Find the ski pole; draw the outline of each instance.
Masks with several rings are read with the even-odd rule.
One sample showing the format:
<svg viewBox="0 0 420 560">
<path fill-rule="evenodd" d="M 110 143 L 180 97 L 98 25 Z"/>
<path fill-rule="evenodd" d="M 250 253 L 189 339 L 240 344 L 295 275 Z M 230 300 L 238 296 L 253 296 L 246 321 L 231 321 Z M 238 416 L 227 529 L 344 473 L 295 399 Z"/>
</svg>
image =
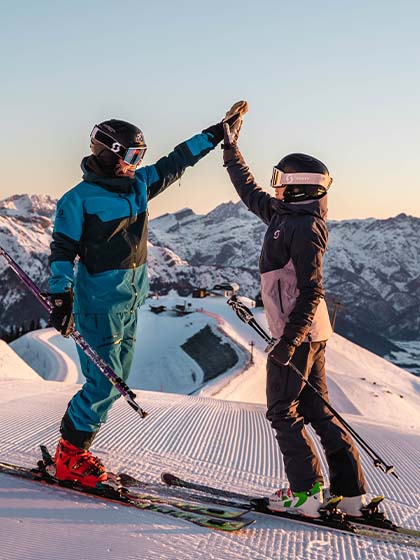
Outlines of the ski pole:
<svg viewBox="0 0 420 560">
<path fill-rule="evenodd" d="M 148 413 L 140 407 L 136 400 L 136 395 L 129 387 L 122 378 L 117 375 L 114 371 L 85 340 L 77 330 L 73 328 L 69 335 L 99 370 L 111 383 L 124 398 L 130 406 L 141 418 L 145 418 Z M 32 293 L 43 307 L 50 313 L 52 306 L 46 295 L 41 292 L 37 286 L 9 254 L 0 246 L 0 255 L 4 257 L 11 269 Z"/>
<path fill-rule="evenodd" d="M 392 474 L 395 478 L 399 479 L 394 467 L 387 465 L 384 461 L 362 438 L 347 422 L 332 406 L 322 395 L 293 363 L 289 362 L 288 367 L 290 367 L 302 380 L 322 401 L 329 410 L 354 438 L 358 442 L 361 447 L 373 461 L 374 466 L 381 469 L 386 474 Z M 234 294 L 227 302 L 232 308 L 240 319 L 251 326 L 268 344 L 265 352 L 270 352 L 278 342 L 273 338 L 258 324 L 250 310 L 246 305 L 239 301 Z M 271 359 L 280 366 L 284 366 L 272 354 Z"/>
</svg>

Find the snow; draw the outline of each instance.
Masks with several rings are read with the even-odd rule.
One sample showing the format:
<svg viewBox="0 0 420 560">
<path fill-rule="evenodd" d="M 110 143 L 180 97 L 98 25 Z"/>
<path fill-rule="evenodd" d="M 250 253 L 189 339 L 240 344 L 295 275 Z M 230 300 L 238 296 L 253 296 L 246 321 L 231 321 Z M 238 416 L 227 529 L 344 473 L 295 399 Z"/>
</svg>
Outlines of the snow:
<svg viewBox="0 0 420 560">
<path fill-rule="evenodd" d="M 203 382 L 203 372 L 196 362 L 189 357 L 180 347 L 191 337 L 207 325 L 210 325 L 217 335 L 234 346 L 239 358 L 237 368 L 242 369 L 245 365 L 247 358 L 240 345 L 227 338 L 218 326 L 218 320 L 201 312 L 202 300 L 172 296 L 147 300 L 144 306 L 140 309 L 137 336 L 137 341 L 130 381 L 132 388 L 168 392 L 191 393 L 200 388 Z M 76 348 L 71 339 L 64 339 L 53 329 L 42 329 L 23 336 L 10 344 L 16 353 L 33 367 L 44 379 L 83 383 L 83 378 L 78 361 Z M 191 303 L 191 309 L 197 310 L 192 314 L 179 318 L 172 310 L 176 304 L 185 304 Z M 211 309 L 227 308 L 225 297 L 214 297 L 209 305 Z M 163 305 L 167 307 L 166 313 L 156 315 L 149 310 L 151 306 Z M 233 372 L 227 371 L 228 376 Z"/>
<path fill-rule="evenodd" d="M 26 364 L 24 360 L 17 356 L 10 346 L 2 340 L 0 340 L 0 381 L 4 381 L 6 379 L 26 379 L 39 380 L 39 378 L 34 370 Z"/>
<path fill-rule="evenodd" d="M 143 331 L 145 365 L 141 376 L 135 370 L 129 384 L 137 388 L 138 400 L 150 414 L 145 420 L 139 419 L 122 398 L 118 401 L 92 447 L 111 470 L 125 469 L 133 475 L 158 484 L 161 470 L 170 470 L 185 477 L 256 495 L 264 495 L 286 482 L 280 453 L 265 415 L 265 361 L 264 346 L 249 327 L 239 321 L 221 297 L 191 300 L 195 307 L 204 307 L 204 312 L 177 319 L 169 313 L 153 317 L 145 305 L 140 314 L 139 334 Z M 228 534 L 208 530 L 158 514 L 133 509 L 0 474 L 0 560 L 106 559 L 113 560 L 133 559 L 232 560 L 240 559 L 337 560 L 412 560 L 420 558 L 420 551 L 408 546 L 356 537 L 255 514 L 256 523 L 241 533 Z M 327 361 L 330 394 L 333 404 L 345 418 L 399 473 L 401 481 L 385 475 L 361 454 L 371 494 L 386 493 L 384 509 L 396 522 L 414 528 L 420 527 L 420 501 L 418 491 L 420 471 L 420 379 L 342 338 L 336 334 L 328 344 Z M 59 423 L 68 401 L 79 386 L 75 351 L 71 343 L 47 329 L 29 334 L 14 343 L 14 348 L 37 368 L 43 367 L 50 381 L 45 381 L 26 365 L 10 347 L 0 342 L 0 438 L 1 460 L 32 466 L 39 456 L 38 445 L 43 442 L 53 449 L 58 437 Z M 249 350 L 251 340 L 255 343 L 252 365 L 241 362 L 235 371 L 228 372 L 191 395 L 145 390 L 146 377 L 164 380 L 172 392 L 176 389 L 176 381 L 157 376 L 166 362 L 150 360 L 153 354 L 169 355 L 177 373 L 191 365 L 176 350 L 181 343 L 205 324 L 220 330 L 238 347 Z M 262 310 L 252 309 L 257 320 L 265 324 Z M 160 342 L 153 352 L 146 350 L 157 337 Z M 159 300 L 164 306 L 176 300 L 170 296 Z M 179 390 L 188 386 L 181 374 Z"/>
<path fill-rule="evenodd" d="M 63 381 L 71 383 L 82 382 L 82 374 L 77 358 L 77 350 L 74 342 L 70 339 L 63 338 L 55 329 L 50 328 L 30 332 L 14 341 L 10 345 L 17 354 L 26 362 L 30 364 L 34 371 L 38 373 L 45 380 Z"/>
</svg>

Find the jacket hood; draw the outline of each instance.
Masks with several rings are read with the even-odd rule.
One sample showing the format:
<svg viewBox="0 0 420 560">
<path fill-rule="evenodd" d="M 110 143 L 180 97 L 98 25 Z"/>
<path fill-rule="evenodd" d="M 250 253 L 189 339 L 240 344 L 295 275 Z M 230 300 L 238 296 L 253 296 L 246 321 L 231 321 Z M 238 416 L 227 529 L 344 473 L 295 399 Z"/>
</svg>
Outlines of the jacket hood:
<svg viewBox="0 0 420 560">
<path fill-rule="evenodd" d="M 312 215 L 326 221 L 328 209 L 327 202 L 327 194 L 323 197 L 315 200 L 298 202 L 289 203 L 273 198 L 272 203 L 272 207 L 275 212 L 279 214 L 306 215 Z"/>
<path fill-rule="evenodd" d="M 81 163 L 81 168 L 83 172 L 83 180 L 87 182 L 96 184 L 112 192 L 124 194 L 127 194 L 131 192 L 135 180 L 128 177 L 109 177 L 102 173 L 99 165 L 94 156 L 86 156 Z"/>
</svg>

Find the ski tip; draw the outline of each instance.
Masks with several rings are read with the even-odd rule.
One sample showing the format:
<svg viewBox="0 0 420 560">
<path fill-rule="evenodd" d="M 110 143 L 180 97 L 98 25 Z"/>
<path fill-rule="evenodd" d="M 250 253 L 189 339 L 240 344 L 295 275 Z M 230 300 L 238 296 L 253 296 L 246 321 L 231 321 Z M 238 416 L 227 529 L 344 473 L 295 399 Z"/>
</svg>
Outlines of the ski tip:
<svg viewBox="0 0 420 560">
<path fill-rule="evenodd" d="M 136 486 L 137 480 L 137 479 L 133 477 L 129 474 L 125 472 L 121 472 L 116 475 L 116 476 L 121 482 L 124 486 L 128 486 L 132 485 Z"/>
<path fill-rule="evenodd" d="M 161 474 L 161 478 L 162 482 L 170 486 L 179 484 L 178 483 L 178 477 L 168 472 L 162 472 Z"/>
<path fill-rule="evenodd" d="M 241 521 L 242 526 L 241 529 L 248 527 L 256 523 L 256 521 L 255 519 L 251 519 L 249 520 Z"/>
</svg>

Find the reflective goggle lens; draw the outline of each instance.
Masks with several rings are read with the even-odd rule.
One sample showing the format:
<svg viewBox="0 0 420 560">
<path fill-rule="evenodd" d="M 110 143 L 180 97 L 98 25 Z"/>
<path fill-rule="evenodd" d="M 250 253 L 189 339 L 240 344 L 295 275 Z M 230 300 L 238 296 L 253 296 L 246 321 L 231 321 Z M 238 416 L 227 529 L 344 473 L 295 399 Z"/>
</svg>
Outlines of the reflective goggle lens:
<svg viewBox="0 0 420 560">
<path fill-rule="evenodd" d="M 302 172 L 292 173 L 285 173 L 274 166 L 270 185 L 274 188 L 291 185 L 319 185 L 328 189 L 332 182 L 332 178 L 330 176 L 319 173 Z"/>
<path fill-rule="evenodd" d="M 275 188 L 281 186 L 281 182 L 282 172 L 278 169 L 275 167 L 274 166 L 271 181 L 271 187 Z"/>
<path fill-rule="evenodd" d="M 134 166 L 138 166 L 141 162 L 143 159 L 147 149 L 147 147 L 143 147 L 141 148 L 137 147 L 133 147 L 127 149 L 124 159 L 124 162 L 130 165 Z"/>
</svg>

